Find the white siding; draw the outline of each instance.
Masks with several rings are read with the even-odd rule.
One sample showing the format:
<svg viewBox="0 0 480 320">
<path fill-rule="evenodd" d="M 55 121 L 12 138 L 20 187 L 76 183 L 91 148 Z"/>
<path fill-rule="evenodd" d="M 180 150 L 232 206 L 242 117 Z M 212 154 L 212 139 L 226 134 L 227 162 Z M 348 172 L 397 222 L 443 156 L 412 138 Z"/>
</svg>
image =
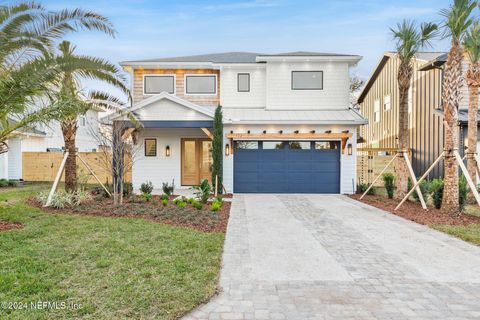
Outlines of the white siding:
<svg viewBox="0 0 480 320">
<path fill-rule="evenodd" d="M 344 130 L 348 130 L 354 134 L 353 137 L 348 140 L 347 144 L 351 143 L 353 148 L 353 155 L 348 155 L 346 149 L 344 154 L 341 155 L 341 169 L 340 188 L 342 194 L 351 194 L 355 192 L 356 170 L 356 127 L 350 126 L 329 126 L 307 125 L 273 125 L 226 125 L 223 132 L 229 132 L 232 130 L 235 132 L 247 132 L 248 129 L 253 133 L 260 133 L 267 129 L 270 132 L 277 132 L 282 129 L 285 132 L 292 132 L 295 130 L 299 130 L 302 132 L 307 132 L 315 129 L 318 132 L 323 132 L 327 130 L 332 130 L 332 132 L 340 132 Z M 223 162 L 224 168 L 224 172 L 223 183 L 228 192 L 233 192 L 233 162 L 235 154 L 226 157 L 224 153 L 224 158 Z M 228 139 L 224 138 L 224 145 L 231 142 Z"/>
<path fill-rule="evenodd" d="M 237 107 L 265 107 L 266 103 L 266 75 L 265 66 L 260 67 L 222 68 L 220 76 L 221 77 L 220 86 L 221 86 L 220 93 L 220 100 L 222 107 L 226 108 Z M 238 73 L 246 73 L 250 74 L 250 92 L 238 92 L 237 87 L 237 77 Z"/>
<path fill-rule="evenodd" d="M 0 179 L 7 179 L 8 177 L 8 153 L 2 153 L 4 154 L 0 154 Z"/>
<path fill-rule="evenodd" d="M 349 68 L 348 63 L 340 62 L 268 62 L 266 65 L 266 81 L 267 85 L 266 98 L 266 103 L 267 109 L 345 109 L 349 107 Z M 323 90 L 291 90 L 291 77 L 292 71 L 323 71 Z"/>
<path fill-rule="evenodd" d="M 179 187 L 181 183 L 181 138 L 193 137 L 196 138 L 206 138 L 205 134 L 199 129 L 142 129 L 138 137 L 138 144 L 134 156 L 134 162 L 132 170 L 132 182 L 135 190 L 138 190 L 143 182 L 151 181 L 156 189 L 161 189 L 163 182 L 171 183 L 174 178 L 176 187 Z M 157 138 L 157 157 L 145 157 L 144 150 L 144 138 Z M 167 145 L 170 146 L 171 157 L 165 157 L 165 149 Z"/>
<path fill-rule="evenodd" d="M 194 110 L 178 104 L 174 102 L 167 99 L 162 99 L 136 111 L 138 114 L 140 119 L 145 120 L 208 120 L 212 120 L 212 118 L 206 115 Z"/>
</svg>

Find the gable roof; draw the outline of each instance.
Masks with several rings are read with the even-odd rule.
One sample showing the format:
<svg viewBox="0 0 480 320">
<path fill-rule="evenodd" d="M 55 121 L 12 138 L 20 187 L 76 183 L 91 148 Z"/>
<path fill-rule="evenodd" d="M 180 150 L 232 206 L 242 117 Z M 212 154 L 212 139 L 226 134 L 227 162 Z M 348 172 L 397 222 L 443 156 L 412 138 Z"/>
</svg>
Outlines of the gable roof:
<svg viewBox="0 0 480 320">
<path fill-rule="evenodd" d="M 126 110 L 135 114 L 135 111 L 137 111 L 154 103 L 163 99 L 166 99 L 185 107 L 193 110 L 212 118 L 214 117 L 214 111 L 210 108 L 197 105 L 189 101 L 168 93 L 167 92 L 163 92 L 159 94 L 148 98 L 141 101 L 130 108 L 119 110 L 113 113 L 102 118 L 102 121 L 109 121 L 117 119 L 120 117 L 124 116 Z"/>
<path fill-rule="evenodd" d="M 375 82 L 377 78 L 383 69 L 383 68 L 390 58 L 395 58 L 397 53 L 389 51 L 390 52 L 385 52 L 383 56 L 381 57 L 379 62 L 373 71 L 364 87 L 357 100 L 357 103 L 362 103 L 371 88 Z M 446 54 L 445 52 L 419 52 L 414 56 L 418 60 L 426 61 L 431 61 L 432 59 L 436 59 Z M 423 71 L 423 65 L 420 70 Z"/>
</svg>

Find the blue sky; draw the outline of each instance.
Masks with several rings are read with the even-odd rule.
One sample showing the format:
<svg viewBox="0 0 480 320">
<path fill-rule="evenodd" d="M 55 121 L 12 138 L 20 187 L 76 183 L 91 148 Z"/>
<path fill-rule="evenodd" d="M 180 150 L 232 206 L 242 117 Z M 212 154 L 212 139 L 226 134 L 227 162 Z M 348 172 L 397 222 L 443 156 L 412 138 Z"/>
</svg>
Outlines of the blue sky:
<svg viewBox="0 0 480 320">
<path fill-rule="evenodd" d="M 272 0 L 204 1 L 125 0 L 121 1 L 91 0 L 58 1 L 51 0 L 42 2 L 48 9 L 57 9 L 78 7 L 93 10 L 109 17 L 118 31 L 118 35 L 114 40 L 100 33 L 86 32 L 71 35 L 67 38 L 77 45 L 79 52 L 106 58 L 114 62 L 126 60 L 231 51 L 248 51 L 270 53 L 300 50 L 356 54 L 362 55 L 363 59 L 354 72 L 365 78 L 369 76 L 383 52 L 395 48 L 388 28 L 405 18 L 421 21 L 440 21 L 439 10 L 448 6 L 451 1 L 443 0 L 413 0 L 397 1 L 375 0 L 330 0 L 316 1 Z M 432 50 L 448 50 L 448 41 L 437 40 Z"/>
</svg>

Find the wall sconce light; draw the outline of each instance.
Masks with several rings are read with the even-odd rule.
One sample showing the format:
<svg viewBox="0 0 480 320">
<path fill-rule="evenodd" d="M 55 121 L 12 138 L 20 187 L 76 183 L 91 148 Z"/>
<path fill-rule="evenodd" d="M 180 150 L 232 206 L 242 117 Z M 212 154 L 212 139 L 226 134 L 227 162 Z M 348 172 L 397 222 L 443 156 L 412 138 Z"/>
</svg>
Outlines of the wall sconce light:
<svg viewBox="0 0 480 320">
<path fill-rule="evenodd" d="M 279 130 L 278 132 L 279 134 L 283 134 L 283 130 Z"/>
<path fill-rule="evenodd" d="M 225 155 L 228 156 L 230 155 L 230 145 L 227 143 L 225 146 Z"/>
<path fill-rule="evenodd" d="M 348 155 L 352 155 L 353 153 L 353 148 L 351 143 L 349 143 L 347 147 Z"/>
<path fill-rule="evenodd" d="M 247 133 L 250 134 L 251 132 L 252 131 L 248 130 Z"/>
<path fill-rule="evenodd" d="M 166 158 L 167 157 L 171 156 L 170 155 L 170 147 L 171 146 L 167 145 L 165 151 Z"/>
<path fill-rule="evenodd" d="M 330 130 L 326 130 L 325 133 L 329 134 L 333 131 Z"/>
<path fill-rule="evenodd" d="M 315 134 L 316 131 L 315 130 L 311 130 L 310 132 L 311 134 Z"/>
<path fill-rule="evenodd" d="M 233 134 L 234 132 L 235 131 L 231 130 L 230 133 Z"/>
<path fill-rule="evenodd" d="M 343 130 L 342 133 L 349 133 L 349 130 Z"/>
<path fill-rule="evenodd" d="M 299 133 L 299 130 L 295 130 L 294 133 L 297 134 Z"/>
<path fill-rule="evenodd" d="M 263 134 L 266 134 L 267 131 L 265 130 L 263 130 Z"/>
</svg>

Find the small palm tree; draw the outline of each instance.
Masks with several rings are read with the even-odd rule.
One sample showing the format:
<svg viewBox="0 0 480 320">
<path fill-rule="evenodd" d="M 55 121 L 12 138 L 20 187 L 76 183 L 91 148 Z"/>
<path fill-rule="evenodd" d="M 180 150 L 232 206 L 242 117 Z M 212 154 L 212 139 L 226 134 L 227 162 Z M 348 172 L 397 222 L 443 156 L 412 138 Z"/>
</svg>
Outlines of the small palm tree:
<svg viewBox="0 0 480 320">
<path fill-rule="evenodd" d="M 95 13 L 78 9 L 53 12 L 34 2 L 23 2 L 13 5 L 0 5 L 0 145 L 5 146 L 5 142 L 11 133 L 20 128 L 41 121 L 48 121 L 56 116 L 58 109 L 54 107 L 44 107 L 38 105 L 38 97 L 51 95 L 52 84 L 58 83 L 59 69 L 50 55 L 56 41 L 68 33 L 82 29 L 101 31 L 113 36 L 115 32 L 110 22 L 104 17 Z M 2 147 L 0 153 L 9 149 Z M 35 104 L 37 108 L 30 108 Z"/>
<path fill-rule="evenodd" d="M 480 86 L 480 24 L 477 20 L 467 32 L 463 42 L 464 49 L 469 58 L 470 63 L 466 75 L 466 79 L 469 90 L 468 128 L 467 169 L 476 186 L 477 182 L 477 164 L 475 155 L 477 152 L 477 127 L 478 101 L 479 97 L 478 93 Z"/>
<path fill-rule="evenodd" d="M 441 10 L 441 14 L 444 18 L 443 28 L 444 30 L 444 37 L 451 39 L 451 48 L 448 54 L 443 73 L 442 94 L 445 127 L 444 142 L 445 155 L 444 164 L 444 188 L 443 199 L 441 208 L 443 212 L 453 214 L 459 214 L 459 198 L 458 175 L 458 167 L 453 153 L 458 149 L 458 131 L 457 124 L 461 85 L 463 80 L 462 73 L 463 50 L 461 45 L 468 30 L 474 21 L 472 17 L 472 12 L 477 6 L 477 0 L 454 0 L 454 3 L 447 9 Z"/>
<path fill-rule="evenodd" d="M 54 99 L 53 104 L 60 104 L 61 108 L 60 122 L 65 144 L 65 148 L 69 153 L 65 166 L 65 185 L 66 191 L 75 191 L 77 178 L 76 171 L 76 145 L 77 119 L 79 115 L 83 115 L 89 110 L 102 110 L 106 107 L 113 107 L 121 105 L 120 99 L 105 92 L 96 91 L 90 92 L 85 92 L 82 87 L 82 80 L 87 79 L 100 80 L 119 89 L 130 98 L 130 92 L 127 86 L 126 81 L 119 68 L 113 64 L 103 59 L 75 54 L 75 46 L 73 46 L 67 41 L 62 41 L 59 46 L 59 54 L 56 58 L 57 63 L 60 67 L 61 71 L 61 84 L 58 88 L 58 92 Z"/>
<path fill-rule="evenodd" d="M 408 94 L 413 73 L 413 62 L 418 51 L 425 47 L 430 45 L 430 40 L 436 36 L 438 28 L 436 24 L 432 23 L 423 23 L 418 25 L 413 21 L 404 20 L 402 23 L 397 24 L 397 28 L 390 28 L 396 43 L 396 50 L 400 63 L 397 73 L 398 86 L 399 92 L 399 129 L 398 134 L 399 146 L 399 150 L 407 150 L 409 147 L 408 107 Z M 409 170 L 403 157 L 398 157 L 396 163 L 396 186 L 397 190 L 396 195 L 397 198 L 403 198 L 408 191 L 408 182 Z"/>
</svg>

